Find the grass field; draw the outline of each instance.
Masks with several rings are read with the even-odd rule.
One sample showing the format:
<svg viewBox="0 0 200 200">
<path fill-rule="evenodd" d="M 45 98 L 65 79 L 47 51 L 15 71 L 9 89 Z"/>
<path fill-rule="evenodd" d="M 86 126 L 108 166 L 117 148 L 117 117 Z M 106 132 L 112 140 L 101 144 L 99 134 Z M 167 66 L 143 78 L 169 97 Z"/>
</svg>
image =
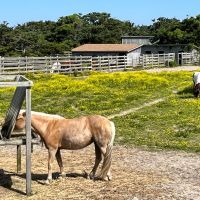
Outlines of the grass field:
<svg viewBox="0 0 200 200">
<path fill-rule="evenodd" d="M 117 131 L 116 138 L 116 142 L 124 145 L 143 146 L 162 148 L 178 149 L 182 149 L 190 151 L 200 151 L 200 119 L 199 115 L 200 109 L 200 101 L 192 96 L 192 72 L 162 72 L 158 73 L 136 72 L 118 72 L 116 73 L 96 73 L 92 74 L 86 78 L 76 78 L 63 75 L 31 74 L 26 76 L 34 82 L 32 90 L 32 110 L 49 113 L 59 114 L 65 117 L 76 117 L 81 115 L 94 114 L 99 114 L 107 116 L 132 108 L 136 108 L 153 100 L 160 98 L 165 97 L 164 101 L 149 107 L 141 109 L 134 113 L 113 119 L 116 125 Z M 3 118 L 8 107 L 14 88 L 7 89 L 4 88 L 0 90 L 0 117 Z"/>
</svg>

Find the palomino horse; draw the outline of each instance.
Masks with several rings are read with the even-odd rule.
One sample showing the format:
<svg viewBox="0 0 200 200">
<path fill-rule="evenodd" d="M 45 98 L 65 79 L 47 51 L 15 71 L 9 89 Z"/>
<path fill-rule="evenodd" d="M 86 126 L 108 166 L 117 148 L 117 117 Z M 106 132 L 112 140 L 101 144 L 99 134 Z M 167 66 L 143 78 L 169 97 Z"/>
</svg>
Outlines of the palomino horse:
<svg viewBox="0 0 200 200">
<path fill-rule="evenodd" d="M 195 97 L 198 97 L 200 90 L 200 72 L 195 72 L 193 75 L 193 84 L 194 82 L 193 89 L 193 93 Z"/>
<path fill-rule="evenodd" d="M 60 172 L 62 176 L 64 175 L 63 170 L 63 165 L 60 150 L 63 149 L 74 150 L 81 149 L 93 143 L 94 143 L 95 147 L 95 151 L 96 157 L 94 166 L 92 170 L 89 175 L 90 179 L 94 179 L 97 169 L 102 159 L 102 155 L 104 158 L 103 163 L 100 175 L 100 179 L 105 180 L 111 180 L 111 173 L 110 171 L 112 155 L 112 151 L 115 134 L 115 126 L 113 122 L 102 116 L 96 115 L 87 116 L 83 116 L 79 118 L 70 119 L 66 119 L 62 117 L 53 115 L 53 116 L 47 114 L 31 111 L 31 125 L 35 132 L 41 137 L 44 142 L 49 154 L 48 159 L 48 175 L 46 183 L 48 184 L 52 179 L 52 163 L 56 157 L 58 164 L 60 168 Z M 21 111 L 16 122 L 16 127 L 24 127 L 25 123 L 24 124 L 26 113 Z"/>
</svg>

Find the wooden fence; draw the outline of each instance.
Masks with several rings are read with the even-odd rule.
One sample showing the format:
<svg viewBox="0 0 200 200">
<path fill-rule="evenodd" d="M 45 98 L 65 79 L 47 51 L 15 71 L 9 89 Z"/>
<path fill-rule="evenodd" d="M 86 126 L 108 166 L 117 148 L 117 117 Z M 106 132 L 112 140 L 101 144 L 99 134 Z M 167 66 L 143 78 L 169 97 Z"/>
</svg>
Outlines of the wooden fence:
<svg viewBox="0 0 200 200">
<path fill-rule="evenodd" d="M 144 54 L 141 56 L 140 57 L 140 63 L 139 61 L 140 65 L 141 65 L 146 68 L 153 67 L 162 67 L 164 66 L 169 67 L 171 62 L 174 62 L 175 60 L 175 53 L 170 53 L 168 54 Z"/>
<path fill-rule="evenodd" d="M 132 59 L 126 56 L 106 56 L 98 57 L 76 56 L 70 56 L 42 57 L 0 57 L 0 75 L 15 74 L 24 74 L 30 72 L 62 73 L 68 74 L 76 72 L 89 71 L 110 71 L 108 72 L 117 71 L 121 71 L 132 70 L 136 67 L 141 66 L 146 68 L 149 67 L 154 67 L 169 66 L 169 63 L 175 59 L 175 54 L 153 54 L 151 55 L 144 55 L 134 59 Z"/>
<path fill-rule="evenodd" d="M 179 53 L 178 56 L 179 64 L 182 65 L 192 65 L 190 64 L 195 65 L 200 65 L 200 54 L 197 52 L 185 53 L 186 52 L 182 53 Z"/>
</svg>

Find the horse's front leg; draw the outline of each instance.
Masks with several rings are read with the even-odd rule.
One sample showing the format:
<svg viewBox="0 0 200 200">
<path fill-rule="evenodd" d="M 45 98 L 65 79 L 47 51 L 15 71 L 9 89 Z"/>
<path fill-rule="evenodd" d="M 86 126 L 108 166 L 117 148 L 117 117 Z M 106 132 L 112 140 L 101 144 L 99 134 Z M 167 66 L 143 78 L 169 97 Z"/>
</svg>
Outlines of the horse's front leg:
<svg viewBox="0 0 200 200">
<path fill-rule="evenodd" d="M 48 149 L 48 155 L 49 153 L 48 158 L 48 176 L 46 182 L 46 184 L 49 184 L 52 180 L 52 166 L 53 162 L 55 159 L 55 155 L 57 151 L 57 149 Z"/>
<path fill-rule="evenodd" d="M 56 156 L 57 162 L 60 168 L 60 174 L 62 178 L 65 177 L 64 169 L 61 155 L 60 149 L 58 149 L 56 153 Z"/>
</svg>

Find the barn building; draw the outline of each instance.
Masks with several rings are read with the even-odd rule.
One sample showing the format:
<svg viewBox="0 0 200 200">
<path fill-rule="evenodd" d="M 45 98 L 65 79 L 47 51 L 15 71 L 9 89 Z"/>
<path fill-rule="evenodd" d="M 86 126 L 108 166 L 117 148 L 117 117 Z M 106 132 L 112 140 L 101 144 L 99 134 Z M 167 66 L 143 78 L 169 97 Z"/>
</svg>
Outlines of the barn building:
<svg viewBox="0 0 200 200">
<path fill-rule="evenodd" d="M 181 60 L 179 53 L 186 52 L 191 52 L 191 50 L 188 45 L 184 44 L 160 44 L 152 43 L 153 37 L 154 36 L 124 36 L 120 39 L 122 39 L 122 43 L 120 44 L 85 44 L 73 49 L 72 50 L 72 55 L 75 56 L 91 56 L 95 57 L 100 56 L 122 56 L 126 55 L 128 59 L 138 59 L 140 55 L 147 54 L 162 54 L 175 53 L 175 58 L 177 63 Z"/>
<path fill-rule="evenodd" d="M 179 57 L 179 53 L 187 52 L 191 52 L 191 48 L 188 45 L 184 44 L 157 44 L 158 41 L 152 43 L 154 36 L 122 36 L 121 41 L 122 39 L 122 44 L 136 44 L 140 45 L 140 47 L 137 51 L 140 55 L 147 54 L 162 54 L 175 53 L 175 58 L 178 64 L 180 59 Z"/>
</svg>

